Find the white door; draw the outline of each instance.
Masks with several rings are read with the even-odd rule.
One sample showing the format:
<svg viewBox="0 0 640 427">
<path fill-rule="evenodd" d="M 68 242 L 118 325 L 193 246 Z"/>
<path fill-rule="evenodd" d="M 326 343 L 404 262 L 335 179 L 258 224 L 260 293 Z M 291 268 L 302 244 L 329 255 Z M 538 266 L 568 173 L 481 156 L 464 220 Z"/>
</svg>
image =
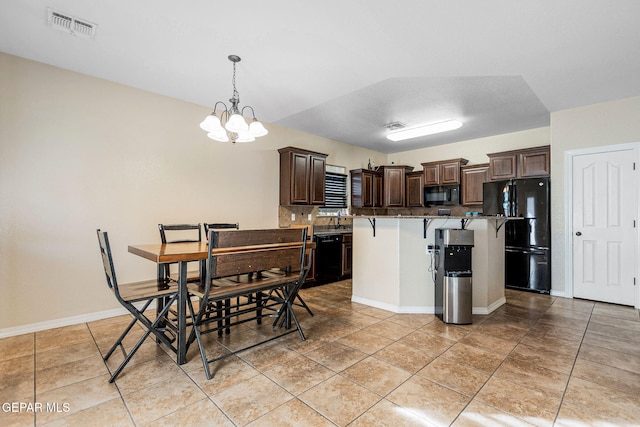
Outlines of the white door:
<svg viewBox="0 0 640 427">
<path fill-rule="evenodd" d="M 636 235 L 637 188 L 634 164 L 636 154 L 634 149 L 578 155 L 573 157 L 573 225 L 573 281 L 574 297 L 627 305 L 634 305 L 635 292 L 634 287 Z"/>
</svg>

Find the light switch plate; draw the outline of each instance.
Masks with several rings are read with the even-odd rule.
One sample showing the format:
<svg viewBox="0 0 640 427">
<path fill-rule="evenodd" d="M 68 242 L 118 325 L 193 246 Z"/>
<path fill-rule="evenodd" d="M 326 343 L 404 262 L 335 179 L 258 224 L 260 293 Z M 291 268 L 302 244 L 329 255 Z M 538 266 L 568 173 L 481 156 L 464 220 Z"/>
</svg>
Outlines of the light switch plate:
<svg viewBox="0 0 640 427">
<path fill-rule="evenodd" d="M 296 217 L 295 213 L 292 213 L 291 216 L 291 220 L 294 221 L 295 221 L 295 217 Z"/>
<path fill-rule="evenodd" d="M 310 214 L 309 213 L 307 218 L 309 222 L 310 221 L 312 220 L 312 215 Z"/>
</svg>

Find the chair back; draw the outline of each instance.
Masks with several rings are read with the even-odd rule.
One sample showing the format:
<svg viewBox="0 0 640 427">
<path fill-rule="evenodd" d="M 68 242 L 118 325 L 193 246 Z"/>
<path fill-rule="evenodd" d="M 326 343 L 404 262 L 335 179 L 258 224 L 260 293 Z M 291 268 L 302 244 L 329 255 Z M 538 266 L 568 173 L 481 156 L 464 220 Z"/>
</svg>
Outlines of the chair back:
<svg viewBox="0 0 640 427">
<path fill-rule="evenodd" d="M 158 224 L 162 244 L 169 243 L 201 242 L 202 240 L 200 223 L 196 224 Z M 168 236 L 169 233 L 172 236 Z"/>
<path fill-rule="evenodd" d="M 110 289 L 115 292 L 118 297 L 118 288 L 116 276 L 107 232 L 97 229 L 97 233 L 100 251 L 107 283 Z"/>
<path fill-rule="evenodd" d="M 211 230 L 217 230 L 234 229 L 238 230 L 239 228 L 239 223 L 205 223 L 207 222 L 203 223 L 205 234 L 206 239 L 208 239 L 210 229 Z"/>
<path fill-rule="evenodd" d="M 210 250 L 208 255 L 207 284 L 213 279 L 234 275 L 257 272 L 277 268 L 289 271 L 303 271 L 304 256 L 306 249 L 306 228 L 300 229 L 277 229 L 221 231 L 212 230 L 209 236 L 209 248 L 230 248 L 237 247 L 243 249 L 236 251 L 217 255 Z"/>
</svg>

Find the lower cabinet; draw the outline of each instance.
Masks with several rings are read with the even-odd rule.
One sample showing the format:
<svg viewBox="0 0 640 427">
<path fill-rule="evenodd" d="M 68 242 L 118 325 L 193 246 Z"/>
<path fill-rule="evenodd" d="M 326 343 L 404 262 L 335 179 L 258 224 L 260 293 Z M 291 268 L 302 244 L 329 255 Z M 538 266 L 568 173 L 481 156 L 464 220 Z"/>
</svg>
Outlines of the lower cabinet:
<svg viewBox="0 0 640 427">
<path fill-rule="evenodd" d="M 351 276 L 352 272 L 352 234 L 346 234 L 343 236 L 342 251 L 342 257 L 341 274 L 342 278 L 347 278 Z"/>
</svg>

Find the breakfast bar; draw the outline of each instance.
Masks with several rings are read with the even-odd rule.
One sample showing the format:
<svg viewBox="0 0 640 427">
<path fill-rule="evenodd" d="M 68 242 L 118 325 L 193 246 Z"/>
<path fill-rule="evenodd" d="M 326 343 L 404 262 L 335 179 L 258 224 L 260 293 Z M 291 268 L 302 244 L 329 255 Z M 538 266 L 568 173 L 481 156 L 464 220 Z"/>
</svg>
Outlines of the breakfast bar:
<svg viewBox="0 0 640 427">
<path fill-rule="evenodd" d="M 466 228 L 474 231 L 475 243 L 472 252 L 473 289 L 472 314 L 489 314 L 505 303 L 504 282 L 504 228 L 505 218 L 477 216 L 454 217 L 450 216 L 353 216 L 353 255 L 352 301 L 398 313 L 434 313 L 434 261 L 429 249 L 434 246 L 435 228 Z"/>
</svg>

